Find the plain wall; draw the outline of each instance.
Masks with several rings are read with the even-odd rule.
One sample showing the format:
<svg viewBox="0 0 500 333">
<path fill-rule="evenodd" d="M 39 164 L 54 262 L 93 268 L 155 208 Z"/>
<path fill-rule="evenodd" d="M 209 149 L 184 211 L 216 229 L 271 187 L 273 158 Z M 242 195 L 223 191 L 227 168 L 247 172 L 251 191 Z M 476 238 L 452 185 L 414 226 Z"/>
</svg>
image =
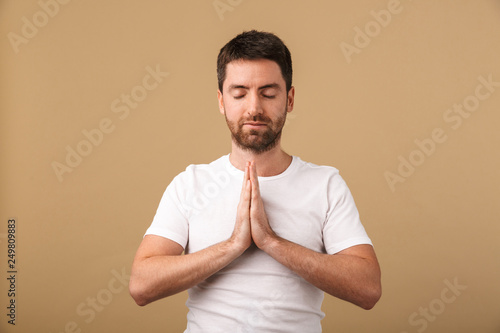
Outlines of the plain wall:
<svg viewBox="0 0 500 333">
<path fill-rule="evenodd" d="M 0 0 L 0 98 L 1 218 L 0 231 L 2 276 L 7 277 L 7 219 L 14 217 L 17 222 L 16 326 L 7 323 L 9 281 L 2 277 L 0 332 L 182 332 L 186 323 L 185 292 L 141 308 L 129 296 L 126 279 L 136 250 L 155 213 L 163 192 L 174 176 L 193 163 L 208 163 L 230 151 L 230 135 L 217 106 L 216 55 L 226 42 L 240 32 L 251 29 L 271 31 L 280 36 L 292 51 L 297 102 L 285 125 L 282 144 L 286 151 L 309 162 L 337 167 L 353 193 L 363 223 L 374 243 L 383 273 L 383 297 L 373 310 L 366 311 L 327 295 L 324 299 L 324 332 L 469 332 L 500 333 L 500 247 L 499 243 L 500 145 L 500 3 L 496 1 L 395 1 L 265 1 L 261 0 L 179 1 L 70 1 L 65 5 L 53 0 L 29 1 Z M 155 80 L 143 81 L 149 70 L 165 72 Z M 134 93 L 129 107 L 119 99 Z M 68 157 L 72 149 L 87 156 Z M 93 144 L 84 133 L 93 133 Z"/>
</svg>

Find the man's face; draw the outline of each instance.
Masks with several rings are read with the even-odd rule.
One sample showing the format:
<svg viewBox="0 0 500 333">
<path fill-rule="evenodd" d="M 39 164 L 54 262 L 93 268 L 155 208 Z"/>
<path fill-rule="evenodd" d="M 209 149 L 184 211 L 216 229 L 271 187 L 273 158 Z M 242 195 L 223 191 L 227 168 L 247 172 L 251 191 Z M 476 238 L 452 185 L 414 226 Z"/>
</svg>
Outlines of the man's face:
<svg viewBox="0 0 500 333">
<path fill-rule="evenodd" d="M 226 76 L 223 86 L 223 92 L 218 92 L 220 113 L 224 114 L 234 142 L 241 148 L 258 153 L 270 150 L 279 142 L 286 117 L 286 113 L 293 111 L 294 93 L 293 86 L 287 94 L 286 89 L 286 84 L 282 76 L 280 67 L 276 62 L 265 59 L 257 60 L 238 60 L 229 63 L 226 68 Z"/>
</svg>

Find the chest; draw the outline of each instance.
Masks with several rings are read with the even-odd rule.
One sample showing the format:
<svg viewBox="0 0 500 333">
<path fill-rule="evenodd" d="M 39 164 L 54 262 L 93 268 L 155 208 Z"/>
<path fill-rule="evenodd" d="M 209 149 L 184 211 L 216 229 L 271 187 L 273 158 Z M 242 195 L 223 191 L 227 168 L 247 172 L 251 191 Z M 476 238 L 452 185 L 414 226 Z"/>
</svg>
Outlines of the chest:
<svg viewBox="0 0 500 333">
<path fill-rule="evenodd" d="M 325 194 L 318 190 L 312 191 L 310 186 L 297 184 L 289 187 L 277 186 L 271 182 L 260 184 L 260 188 L 265 210 L 271 227 L 278 236 L 318 252 L 324 252 L 322 232 L 328 208 Z M 189 238 L 186 253 L 192 253 L 228 239 L 231 235 L 234 228 L 241 189 L 241 182 L 234 182 L 226 185 L 226 187 L 217 191 L 212 191 L 210 196 L 206 195 L 193 195 L 191 199 L 191 207 L 189 218 Z"/>
</svg>

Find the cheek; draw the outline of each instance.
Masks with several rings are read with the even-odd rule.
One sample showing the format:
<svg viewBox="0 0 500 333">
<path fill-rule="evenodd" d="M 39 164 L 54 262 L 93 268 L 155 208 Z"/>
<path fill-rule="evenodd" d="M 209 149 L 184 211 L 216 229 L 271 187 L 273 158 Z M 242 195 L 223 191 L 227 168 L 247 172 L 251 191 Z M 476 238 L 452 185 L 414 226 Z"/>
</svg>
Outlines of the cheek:
<svg viewBox="0 0 500 333">
<path fill-rule="evenodd" d="M 267 110 L 269 111 L 269 115 L 273 117 L 274 118 L 282 116 L 282 115 L 285 111 L 287 107 L 287 103 L 284 103 L 280 101 L 274 101 L 273 103 L 269 103 Z"/>
<path fill-rule="evenodd" d="M 241 118 L 241 116 L 233 111 L 235 110 L 229 106 L 226 105 L 225 107 L 224 114 L 226 121 L 227 122 L 235 125 L 238 124 L 238 123 Z"/>
<path fill-rule="evenodd" d="M 230 101 L 224 101 L 224 108 L 226 116 L 229 119 L 235 119 L 241 116 L 244 112 L 244 108 L 242 104 L 234 101 L 228 100 Z"/>
</svg>

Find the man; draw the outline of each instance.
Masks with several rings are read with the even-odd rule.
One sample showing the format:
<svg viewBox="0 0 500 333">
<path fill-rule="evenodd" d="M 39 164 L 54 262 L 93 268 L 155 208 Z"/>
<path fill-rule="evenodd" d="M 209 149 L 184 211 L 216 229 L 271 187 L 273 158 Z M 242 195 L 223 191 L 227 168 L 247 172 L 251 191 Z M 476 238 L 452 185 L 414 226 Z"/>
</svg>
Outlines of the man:
<svg viewBox="0 0 500 333">
<path fill-rule="evenodd" d="M 165 191 L 153 221 L 146 233 L 134 259 L 130 284 L 131 295 L 140 306 L 188 289 L 188 322 L 186 332 L 321 332 L 321 308 L 324 292 L 367 309 L 372 308 L 381 296 L 380 269 L 372 245 L 361 223 L 352 196 L 336 168 L 311 164 L 281 150 L 280 140 L 287 113 L 293 111 L 295 90 L 292 84 L 292 66 L 290 52 L 278 37 L 270 33 L 250 31 L 238 35 L 221 49 L 218 57 L 219 107 L 227 122 L 232 138 L 231 153 L 205 165 L 191 165 L 174 179 Z"/>
</svg>

